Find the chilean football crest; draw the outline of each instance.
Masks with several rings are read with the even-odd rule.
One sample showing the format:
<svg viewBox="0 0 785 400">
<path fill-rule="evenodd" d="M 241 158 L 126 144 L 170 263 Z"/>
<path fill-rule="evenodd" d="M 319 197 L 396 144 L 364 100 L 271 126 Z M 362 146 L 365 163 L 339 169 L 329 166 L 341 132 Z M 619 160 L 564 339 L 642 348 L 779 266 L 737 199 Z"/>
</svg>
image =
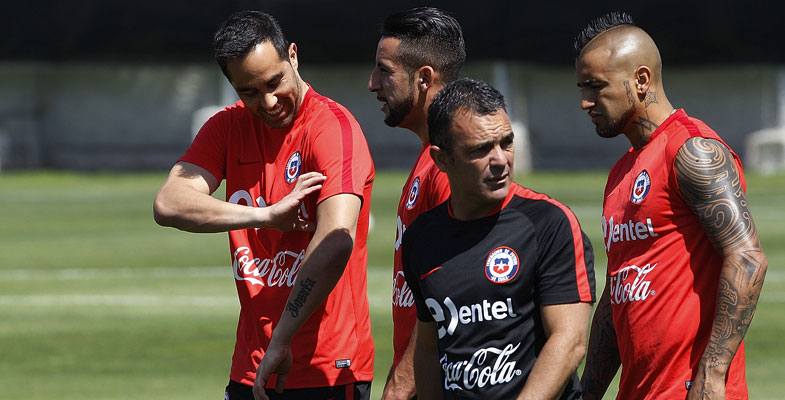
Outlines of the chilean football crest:
<svg viewBox="0 0 785 400">
<path fill-rule="evenodd" d="M 413 208 L 418 198 L 420 186 L 420 181 L 419 177 L 416 177 L 410 189 L 406 204 L 406 208 L 410 210 Z"/>
<path fill-rule="evenodd" d="M 497 284 L 503 284 L 512 280 L 516 275 L 519 269 L 519 260 L 515 251 L 507 246 L 502 246 L 492 250 L 487 259 L 485 267 L 485 274 L 488 280 Z"/>
<path fill-rule="evenodd" d="M 285 172 L 285 178 L 288 183 L 293 183 L 297 179 L 300 174 L 301 167 L 302 163 L 301 156 L 299 152 L 294 152 L 290 157 L 287 162 Z"/>
<path fill-rule="evenodd" d="M 634 182 L 632 190 L 631 198 L 631 202 L 635 204 L 640 204 L 644 200 L 648 193 L 650 189 L 651 183 L 650 177 L 646 170 L 643 170 L 637 177 Z"/>
</svg>

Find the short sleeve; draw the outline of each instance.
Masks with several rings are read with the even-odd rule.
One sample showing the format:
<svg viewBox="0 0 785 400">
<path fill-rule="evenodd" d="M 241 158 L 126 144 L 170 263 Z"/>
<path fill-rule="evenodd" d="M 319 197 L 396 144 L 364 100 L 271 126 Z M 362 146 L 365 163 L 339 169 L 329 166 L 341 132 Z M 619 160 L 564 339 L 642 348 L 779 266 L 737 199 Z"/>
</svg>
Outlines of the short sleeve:
<svg viewBox="0 0 785 400">
<path fill-rule="evenodd" d="M 228 132 L 230 128 L 230 111 L 224 110 L 216 114 L 207 121 L 201 128 L 184 155 L 178 161 L 191 163 L 203 168 L 210 172 L 219 182 L 225 178 L 228 142 Z"/>
<path fill-rule="evenodd" d="M 414 264 L 410 260 L 411 255 L 417 251 L 413 247 L 417 243 L 411 238 L 415 233 L 409 229 L 404 232 L 401 253 L 404 273 L 407 283 L 413 294 L 417 313 L 417 318 L 422 321 L 427 322 L 434 322 L 433 317 L 430 313 L 424 299 L 420 285 L 419 273 Z"/>
<path fill-rule="evenodd" d="M 581 229 L 573 213 L 566 206 L 550 204 L 539 216 L 537 230 L 538 249 L 537 278 L 537 288 L 538 296 L 542 305 L 562 304 L 580 302 L 593 302 L 595 298 L 595 287 L 593 265 L 593 251 L 588 238 Z"/>
<path fill-rule="evenodd" d="M 374 174 L 374 167 L 365 138 L 359 125 L 347 110 L 334 102 L 327 102 L 328 109 L 321 111 L 315 120 L 311 122 L 308 135 L 311 141 L 310 146 L 310 169 L 325 174 L 326 178 L 318 198 L 319 202 L 336 194 L 351 193 L 363 198 L 363 189 Z"/>
</svg>

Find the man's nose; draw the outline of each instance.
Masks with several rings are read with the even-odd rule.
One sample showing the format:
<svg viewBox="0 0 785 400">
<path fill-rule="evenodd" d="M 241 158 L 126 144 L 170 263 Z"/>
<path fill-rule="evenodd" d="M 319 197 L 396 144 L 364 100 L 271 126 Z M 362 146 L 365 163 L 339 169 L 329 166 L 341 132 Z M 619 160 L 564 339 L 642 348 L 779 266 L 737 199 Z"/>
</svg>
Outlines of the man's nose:
<svg viewBox="0 0 785 400">
<path fill-rule="evenodd" d="M 369 77 L 368 84 L 368 89 L 370 92 L 374 92 L 378 90 L 380 90 L 380 86 L 378 82 L 377 75 L 377 70 L 378 69 L 374 68 Z"/>
<path fill-rule="evenodd" d="M 262 105 L 265 109 L 273 109 L 276 105 L 278 101 L 277 96 L 272 93 L 268 93 L 264 95 Z"/>
</svg>

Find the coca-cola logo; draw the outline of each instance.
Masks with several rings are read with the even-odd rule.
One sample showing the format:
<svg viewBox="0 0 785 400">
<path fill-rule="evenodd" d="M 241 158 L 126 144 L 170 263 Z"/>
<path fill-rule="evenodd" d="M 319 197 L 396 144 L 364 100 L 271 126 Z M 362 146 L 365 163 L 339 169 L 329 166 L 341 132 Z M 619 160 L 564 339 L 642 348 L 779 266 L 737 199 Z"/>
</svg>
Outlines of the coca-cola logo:
<svg viewBox="0 0 785 400">
<path fill-rule="evenodd" d="M 414 306 L 414 296 L 406 281 L 405 276 L 403 271 L 398 271 L 393 280 L 393 284 L 392 303 L 393 307 L 401 307 L 408 308 Z"/>
<path fill-rule="evenodd" d="M 236 280 L 242 280 L 250 282 L 254 285 L 259 285 L 271 287 L 277 286 L 281 287 L 285 286 L 289 287 L 293 286 L 302 261 L 305 255 L 305 248 L 298 253 L 290 251 L 280 251 L 274 257 L 265 259 L 255 258 L 251 252 L 250 248 L 244 246 L 236 249 L 233 256 L 233 267 L 234 275 Z"/>
<path fill-rule="evenodd" d="M 621 304 L 629 302 L 644 301 L 650 296 L 656 295 L 656 291 L 650 289 L 651 283 L 651 279 L 647 280 L 648 274 L 658 265 L 656 264 L 648 264 L 643 267 L 632 265 L 621 269 L 614 275 L 610 276 L 610 299 L 613 304 Z"/>
<path fill-rule="evenodd" d="M 509 383 L 517 376 L 521 375 L 522 371 L 516 368 L 516 361 L 509 360 L 520 346 L 520 341 L 517 345 L 508 344 L 503 348 L 490 347 L 477 350 L 469 360 L 448 362 L 446 354 L 440 360 L 441 366 L 444 372 L 444 389 L 449 390 L 468 390 Z"/>
</svg>

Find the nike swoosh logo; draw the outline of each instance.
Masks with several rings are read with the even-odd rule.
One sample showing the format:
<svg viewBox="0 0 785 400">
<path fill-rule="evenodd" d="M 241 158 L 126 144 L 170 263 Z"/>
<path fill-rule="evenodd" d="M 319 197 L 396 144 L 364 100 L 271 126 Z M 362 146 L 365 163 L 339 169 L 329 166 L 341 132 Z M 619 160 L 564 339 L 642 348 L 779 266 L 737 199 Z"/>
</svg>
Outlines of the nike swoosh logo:
<svg viewBox="0 0 785 400">
<path fill-rule="evenodd" d="M 246 161 L 238 160 L 238 165 L 241 166 L 253 164 L 256 164 L 260 162 L 261 161 L 255 160 L 257 161 Z"/>
<path fill-rule="evenodd" d="M 442 268 L 442 266 L 439 266 L 432 269 L 425 273 L 421 273 L 419 277 L 420 280 L 423 280 L 428 276 L 432 274 L 438 270 Z"/>
</svg>

